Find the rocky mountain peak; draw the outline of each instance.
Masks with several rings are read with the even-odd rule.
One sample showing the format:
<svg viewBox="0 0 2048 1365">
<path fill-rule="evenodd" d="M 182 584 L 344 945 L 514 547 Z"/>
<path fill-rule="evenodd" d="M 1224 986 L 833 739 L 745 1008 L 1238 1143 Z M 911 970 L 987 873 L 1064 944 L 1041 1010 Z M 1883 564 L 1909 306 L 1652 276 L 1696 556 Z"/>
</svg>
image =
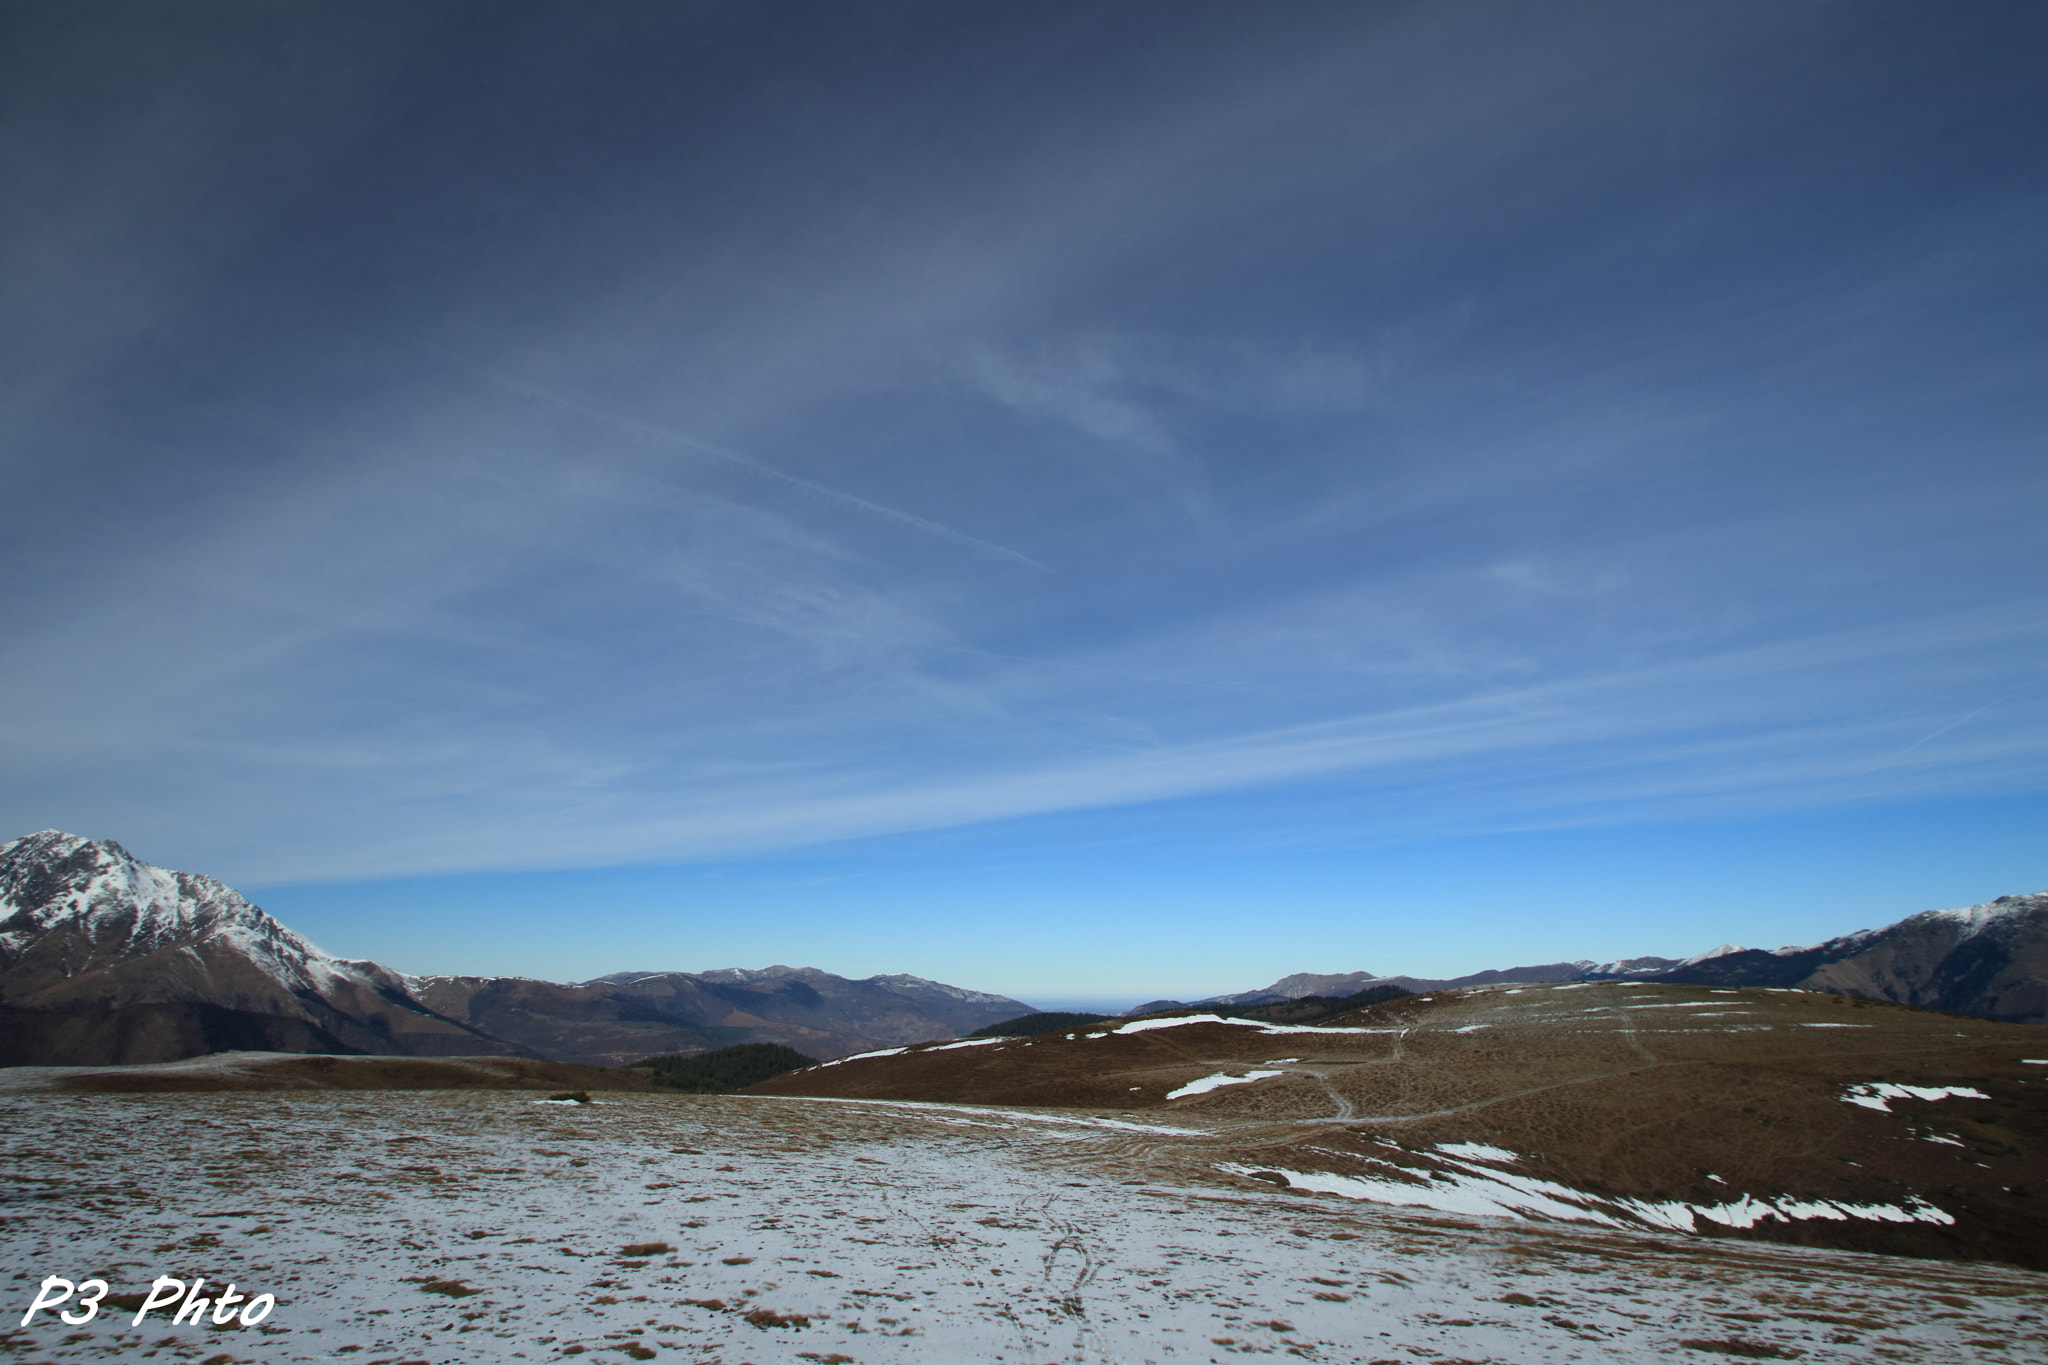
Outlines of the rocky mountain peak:
<svg viewBox="0 0 2048 1365">
<path fill-rule="evenodd" d="M 163 869 L 138 860 L 118 843 L 48 830 L 0 845 L 0 966 L 66 978 L 170 950 L 223 941 L 286 986 L 308 986 L 349 969 L 213 878 Z"/>
</svg>

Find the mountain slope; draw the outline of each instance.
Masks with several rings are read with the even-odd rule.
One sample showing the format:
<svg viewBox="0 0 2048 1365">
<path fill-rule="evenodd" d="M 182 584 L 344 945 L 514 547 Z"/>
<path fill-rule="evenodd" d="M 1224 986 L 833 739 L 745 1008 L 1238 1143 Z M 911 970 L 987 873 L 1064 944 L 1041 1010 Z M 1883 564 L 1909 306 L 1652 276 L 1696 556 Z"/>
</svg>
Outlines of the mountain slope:
<svg viewBox="0 0 2048 1365">
<path fill-rule="evenodd" d="M 699 972 L 616 973 L 576 985 L 511 978 L 434 976 L 411 980 L 418 998 L 435 1011 L 554 1059 L 621 1066 L 651 1055 L 696 1052 L 739 1043 L 777 1043 L 821 1058 L 956 1035 L 1030 1011 L 1022 1002 L 906 976 L 881 976 L 854 981 L 813 968 L 767 967 Z"/>
<path fill-rule="evenodd" d="M 2013 1022 L 2048 1023 L 2048 893 L 2006 896 L 1976 906 L 1923 912 L 1879 930 L 1861 931 L 1806 948 L 1722 951 L 1656 975 L 1655 980 L 1733 986 L 1785 986 L 1836 991 Z"/>
<path fill-rule="evenodd" d="M 1314 996 L 1336 997 L 1349 995 L 1383 979 L 1371 972 L 1356 971 L 1342 974 L 1296 973 L 1282 978 L 1262 990 L 1247 991 L 1209 998 L 1199 1003 L 1222 1005 L 1247 1005 Z"/>
</svg>

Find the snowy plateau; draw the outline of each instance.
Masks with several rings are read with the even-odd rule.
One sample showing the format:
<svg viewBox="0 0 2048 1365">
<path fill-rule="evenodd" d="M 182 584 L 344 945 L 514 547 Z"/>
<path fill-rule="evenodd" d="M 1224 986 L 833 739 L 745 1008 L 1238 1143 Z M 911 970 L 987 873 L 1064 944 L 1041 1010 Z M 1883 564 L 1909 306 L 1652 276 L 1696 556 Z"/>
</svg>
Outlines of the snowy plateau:
<svg viewBox="0 0 2048 1365">
<path fill-rule="evenodd" d="M 733 1097 L 601 1096 L 585 1107 L 497 1092 L 460 1094 L 13 1095 L 6 1105 L 11 1194 L 1 1226 L 21 1308 L 44 1273 L 96 1274 L 133 1293 L 160 1272 L 275 1293 L 278 1309 L 255 1329 L 176 1327 L 112 1312 L 79 1329 L 44 1319 L 0 1337 L 0 1348 L 21 1361 L 512 1362 L 580 1355 L 707 1364 L 1211 1362 L 1270 1355 L 1328 1362 L 1560 1362 L 1738 1358 L 1966 1363 L 2044 1358 L 2048 1277 L 2025 1271 L 1402 1208 L 1247 1180 L 1185 1178 L 1183 1159 L 1207 1141 L 1202 1130 L 949 1106 Z"/>
</svg>

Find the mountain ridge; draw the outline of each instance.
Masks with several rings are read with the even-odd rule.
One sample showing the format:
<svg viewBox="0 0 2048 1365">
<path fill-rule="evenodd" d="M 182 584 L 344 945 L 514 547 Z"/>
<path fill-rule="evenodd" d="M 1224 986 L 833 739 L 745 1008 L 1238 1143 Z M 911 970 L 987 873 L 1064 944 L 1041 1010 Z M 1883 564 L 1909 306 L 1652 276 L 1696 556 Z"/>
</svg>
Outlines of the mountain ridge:
<svg viewBox="0 0 2048 1365">
<path fill-rule="evenodd" d="M 0 1065 L 156 1063 L 230 1050 L 433 1057 L 498 1055 L 608 1066 L 744 1043 L 775 1043 L 825 1058 L 967 1034 L 1034 1011 L 1021 1001 L 901 973 L 850 979 L 810 967 L 721 968 L 700 972 L 626 970 L 570 984 L 516 976 L 400 973 L 376 963 L 330 955 L 213 877 L 153 867 L 115 843 L 45 830 L 0 845 Z M 1689 958 L 1640 957 L 1597 963 L 1588 959 L 1484 971 L 1446 980 L 1370 973 L 1293 973 L 1265 988 L 1188 1001 L 1153 1000 L 1127 1013 L 1250 1006 L 1397 986 L 1419 993 L 1479 985 L 1616 980 L 1837 991 L 2008 1022 L 2048 1022 L 2048 891 L 1921 913 L 1811 945 L 1762 950 L 1727 944 Z"/>
<path fill-rule="evenodd" d="M 621 972 L 580 984 L 528 978 L 399 973 L 376 963 L 329 955 L 216 879 L 147 865 L 117 843 L 45 830 L 0 845 L 0 1065 L 150 1063 L 230 1051 L 420 1056 L 501 1056 L 608 1065 L 747 1042 L 773 1042 L 825 1057 L 958 1034 L 1031 1010 L 1024 1002 L 898 973 L 852 981 L 815 968 L 720 969 L 707 973 Z"/>
<path fill-rule="evenodd" d="M 1598 964 L 1587 960 L 1483 971 L 1444 980 L 1395 975 L 1293 973 L 1262 989 L 1219 995 L 1192 1002 L 1157 1000 L 1134 1007 L 1128 1014 L 1158 1013 L 1173 1009 L 1262 1004 L 1313 993 L 1300 988 L 1306 982 L 1354 983 L 1356 990 L 1394 984 L 1418 992 L 1491 984 L 1623 980 L 1738 987 L 1771 987 L 1834 991 L 2007 1022 L 2048 1024 L 2048 892 L 2005 895 L 1976 905 L 1919 912 L 1881 928 L 1858 930 L 1811 945 L 1757 950 L 1728 942 L 1688 958 L 1639 957 Z"/>
</svg>

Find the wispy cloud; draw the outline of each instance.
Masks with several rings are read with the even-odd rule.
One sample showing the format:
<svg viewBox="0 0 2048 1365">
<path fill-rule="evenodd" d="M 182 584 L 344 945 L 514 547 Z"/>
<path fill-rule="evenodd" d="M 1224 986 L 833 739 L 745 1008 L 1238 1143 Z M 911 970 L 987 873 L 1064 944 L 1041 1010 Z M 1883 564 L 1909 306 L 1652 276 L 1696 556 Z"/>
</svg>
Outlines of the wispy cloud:
<svg viewBox="0 0 2048 1365">
<path fill-rule="evenodd" d="M 717 856 L 1053 813 L 1340 782 L 1350 809 L 1374 812 L 1366 825 L 1337 826 L 1294 812 L 1281 827 L 1246 816 L 1235 839 L 1350 843 L 1505 829 L 1804 808 L 2024 782 L 2048 757 L 2048 715 L 2027 707 L 1996 733 L 1965 742 L 1930 736 L 1873 776 L 1873 757 L 1896 749 L 1925 680 L 1909 664 L 1935 653 L 1953 676 L 1981 676 L 2048 655 L 2048 638 L 2033 621 L 1993 616 L 1841 633 L 1417 705 L 1261 730 L 1115 739 L 1014 709 L 978 712 L 964 735 L 914 689 L 894 687 L 895 701 L 819 733 L 817 713 L 779 720 L 728 710 L 685 739 L 670 729 L 640 751 L 521 738 L 490 723 L 340 746 L 206 748 L 191 757 L 237 768 L 251 803 L 272 801 L 287 783 L 314 782 L 338 824 L 334 840 L 297 838 L 286 861 L 242 850 L 258 880 Z M 891 749 L 890 732 L 921 723 L 925 734 L 912 750 Z"/>
<path fill-rule="evenodd" d="M 0 447 L 15 474 L 1 511 L 0 819 L 154 841 L 186 864 L 266 880 L 699 857 L 1140 805 L 1221 810 L 1214 827 L 1249 843 L 1382 838 L 2038 788 L 2047 769 L 2038 677 L 2041 362 L 2032 338 L 2045 209 L 2019 129 L 2042 97 L 1989 16 L 1943 31 L 1970 60 L 1886 45 L 1831 8 L 1515 10 L 1461 5 L 1079 11 L 1052 24 L 983 6 L 789 30 L 748 9 L 715 33 L 675 10 L 633 51 L 576 11 L 469 12 L 390 32 L 351 11 L 254 13 L 217 31 L 49 32 L 51 60 L 0 54 L 26 102 L 0 142 L 34 209 L 0 224 L 30 261 Z M 1809 57 L 1837 74 L 1825 95 L 1783 77 Z M 1914 121 L 1937 106 L 1966 137 Z"/>
</svg>

